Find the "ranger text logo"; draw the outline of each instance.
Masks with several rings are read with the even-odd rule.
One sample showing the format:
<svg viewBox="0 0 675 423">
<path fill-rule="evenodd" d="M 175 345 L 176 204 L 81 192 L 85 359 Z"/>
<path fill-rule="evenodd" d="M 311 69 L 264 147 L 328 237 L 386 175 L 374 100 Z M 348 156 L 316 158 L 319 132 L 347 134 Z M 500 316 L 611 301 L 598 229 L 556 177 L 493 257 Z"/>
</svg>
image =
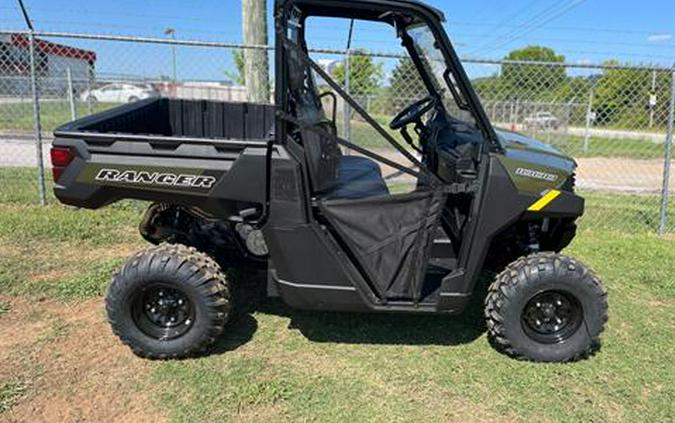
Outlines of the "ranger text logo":
<svg viewBox="0 0 675 423">
<path fill-rule="evenodd" d="M 552 182 L 556 181 L 559 177 L 557 175 L 540 171 L 530 169 L 522 168 L 518 168 L 515 170 L 515 174 L 521 176 L 538 179 L 544 180 Z"/>
<path fill-rule="evenodd" d="M 189 174 L 179 174 L 160 172 L 153 172 L 129 170 L 122 171 L 115 169 L 101 169 L 95 177 L 96 181 L 101 181 L 125 183 L 133 183 L 151 185 L 157 185 L 177 187 L 187 187 L 208 189 L 214 185 L 216 178 L 212 176 L 205 176 Z"/>
</svg>

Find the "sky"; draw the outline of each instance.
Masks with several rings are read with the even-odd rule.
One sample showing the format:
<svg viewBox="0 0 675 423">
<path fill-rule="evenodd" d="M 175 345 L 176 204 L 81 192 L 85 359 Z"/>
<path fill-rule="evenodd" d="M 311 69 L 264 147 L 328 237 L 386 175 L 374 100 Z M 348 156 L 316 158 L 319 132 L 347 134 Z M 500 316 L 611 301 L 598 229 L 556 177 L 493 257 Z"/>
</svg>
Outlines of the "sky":
<svg viewBox="0 0 675 423">
<path fill-rule="evenodd" d="M 514 49 L 534 44 L 549 46 L 572 63 L 600 63 L 611 58 L 624 62 L 670 66 L 675 64 L 675 0 L 514 0 L 510 1 L 480 0 L 468 1 L 428 0 L 427 2 L 444 12 L 447 20 L 445 26 L 460 56 L 464 58 L 501 58 Z M 60 0 L 24 0 L 37 30 L 165 37 L 162 32 L 168 27 L 175 28 L 177 38 L 232 42 L 241 42 L 241 0 L 151 0 L 143 1 L 121 0 L 90 0 L 83 2 Z M 149 68 L 148 72 L 164 72 L 169 58 L 165 46 L 141 47 L 130 46 L 123 50 L 117 45 L 103 46 L 86 41 L 68 40 L 69 45 L 95 48 L 104 65 L 111 72 L 124 73 L 124 66 Z M 181 71 L 194 78 L 218 79 L 222 69 L 232 67 L 231 57 L 207 61 L 214 55 L 183 49 L 178 51 Z M 399 51 L 393 34 L 356 25 L 354 39 L 361 47 L 380 52 Z M 314 47 L 342 49 L 346 46 L 346 29 L 339 25 L 316 25 L 313 34 Z M 15 0 L 0 0 L 0 29 L 21 29 L 25 28 Z"/>
</svg>

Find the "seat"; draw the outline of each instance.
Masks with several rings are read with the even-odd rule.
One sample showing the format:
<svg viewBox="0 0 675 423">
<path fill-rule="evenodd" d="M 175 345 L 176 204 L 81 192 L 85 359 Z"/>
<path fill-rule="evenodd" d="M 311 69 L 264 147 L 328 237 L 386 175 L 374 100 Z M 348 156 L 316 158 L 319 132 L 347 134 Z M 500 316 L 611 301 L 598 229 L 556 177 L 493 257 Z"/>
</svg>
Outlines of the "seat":
<svg viewBox="0 0 675 423">
<path fill-rule="evenodd" d="M 359 156 L 340 156 L 338 164 L 338 176 L 335 182 L 335 187 L 324 197 L 330 199 L 358 199 L 382 195 L 388 195 L 389 191 L 383 178 L 378 163 L 368 158 Z"/>
<path fill-rule="evenodd" d="M 311 69 L 302 57 L 292 49 L 287 51 L 288 56 L 287 61 L 289 72 L 289 85 L 295 117 L 305 125 L 298 128 L 304 150 L 313 193 L 325 199 L 356 199 L 389 194 L 378 164 L 374 161 L 366 157 L 342 155 L 336 137 L 335 123 L 326 119 L 322 104 Z M 322 130 L 318 131 L 306 128 L 313 127 Z M 301 45 L 305 50 L 307 45 Z"/>
</svg>

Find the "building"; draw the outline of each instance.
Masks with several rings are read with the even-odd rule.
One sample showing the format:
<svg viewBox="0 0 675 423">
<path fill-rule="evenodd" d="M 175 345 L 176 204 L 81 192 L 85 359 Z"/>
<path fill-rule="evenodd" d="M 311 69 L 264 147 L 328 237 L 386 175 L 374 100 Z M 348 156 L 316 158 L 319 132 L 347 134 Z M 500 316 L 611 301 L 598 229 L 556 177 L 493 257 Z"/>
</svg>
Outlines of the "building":
<svg viewBox="0 0 675 423">
<path fill-rule="evenodd" d="M 65 92 L 68 86 L 67 75 L 69 69 L 75 87 L 83 87 L 94 75 L 96 56 L 94 52 L 35 38 L 36 70 L 40 89 L 43 94 L 56 94 Z M 0 95 L 7 96 L 22 96 L 30 93 L 30 38 L 24 34 L 7 34 L 0 36 Z"/>
</svg>

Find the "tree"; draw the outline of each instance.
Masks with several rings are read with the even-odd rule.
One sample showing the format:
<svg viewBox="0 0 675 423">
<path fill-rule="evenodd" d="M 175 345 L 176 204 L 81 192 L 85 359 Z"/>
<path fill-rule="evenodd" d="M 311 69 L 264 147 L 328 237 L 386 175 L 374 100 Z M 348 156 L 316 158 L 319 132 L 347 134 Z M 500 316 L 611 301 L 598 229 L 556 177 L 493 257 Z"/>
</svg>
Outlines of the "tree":
<svg viewBox="0 0 675 423">
<path fill-rule="evenodd" d="M 515 91 L 505 81 L 505 80 L 498 75 L 491 75 L 493 76 L 482 77 L 472 80 L 472 85 L 475 91 L 481 99 L 482 101 L 491 102 L 508 100 L 513 96 Z"/>
<path fill-rule="evenodd" d="M 510 87 L 520 96 L 524 95 L 530 98 L 545 98 L 550 96 L 552 92 L 566 80 L 566 73 L 565 68 L 561 66 L 541 64 L 519 64 L 507 63 L 502 65 L 502 71 L 501 76 Z M 503 59 L 513 61 L 530 61 L 554 63 L 564 63 L 565 57 L 561 55 L 557 55 L 553 49 L 547 47 L 534 45 L 526 47 L 522 49 L 512 51 Z"/>
<path fill-rule="evenodd" d="M 234 63 L 236 71 L 225 71 L 225 75 L 230 79 L 236 84 L 240 86 L 245 86 L 246 77 L 244 55 L 242 50 L 234 50 L 232 53 Z"/>
<path fill-rule="evenodd" d="M 412 99 L 422 94 L 426 94 L 427 90 L 416 67 L 410 58 L 401 58 L 392 72 L 391 79 L 391 87 L 394 92 L 400 95 L 409 95 Z"/>
<path fill-rule="evenodd" d="M 374 93 L 379 86 L 383 73 L 382 63 L 378 64 L 374 63 L 372 56 L 365 55 L 365 52 L 359 50 L 351 54 L 349 58 L 349 77 L 349 93 L 355 95 L 364 95 Z M 332 72 L 332 76 L 341 86 L 345 87 L 345 67 L 344 62 L 336 65 Z"/>
<path fill-rule="evenodd" d="M 618 61 L 612 60 L 604 63 L 610 68 L 605 69 L 595 88 L 595 97 L 593 108 L 597 114 L 597 122 L 603 124 L 610 124 L 622 126 L 648 126 L 648 110 L 647 106 L 651 88 L 652 72 L 644 69 L 611 68 L 619 65 Z M 667 107 L 668 89 L 668 82 L 667 73 L 662 72 L 656 80 L 656 96 L 661 98 L 661 103 L 657 103 L 656 114 L 658 125 L 660 116 L 664 115 Z"/>
<path fill-rule="evenodd" d="M 401 58 L 396 65 L 391 74 L 390 81 L 390 86 L 386 91 L 382 93 L 382 99 L 377 103 L 381 104 L 381 113 L 391 114 L 395 114 L 404 107 L 427 94 L 427 90 L 413 62 L 410 58 Z"/>
</svg>

